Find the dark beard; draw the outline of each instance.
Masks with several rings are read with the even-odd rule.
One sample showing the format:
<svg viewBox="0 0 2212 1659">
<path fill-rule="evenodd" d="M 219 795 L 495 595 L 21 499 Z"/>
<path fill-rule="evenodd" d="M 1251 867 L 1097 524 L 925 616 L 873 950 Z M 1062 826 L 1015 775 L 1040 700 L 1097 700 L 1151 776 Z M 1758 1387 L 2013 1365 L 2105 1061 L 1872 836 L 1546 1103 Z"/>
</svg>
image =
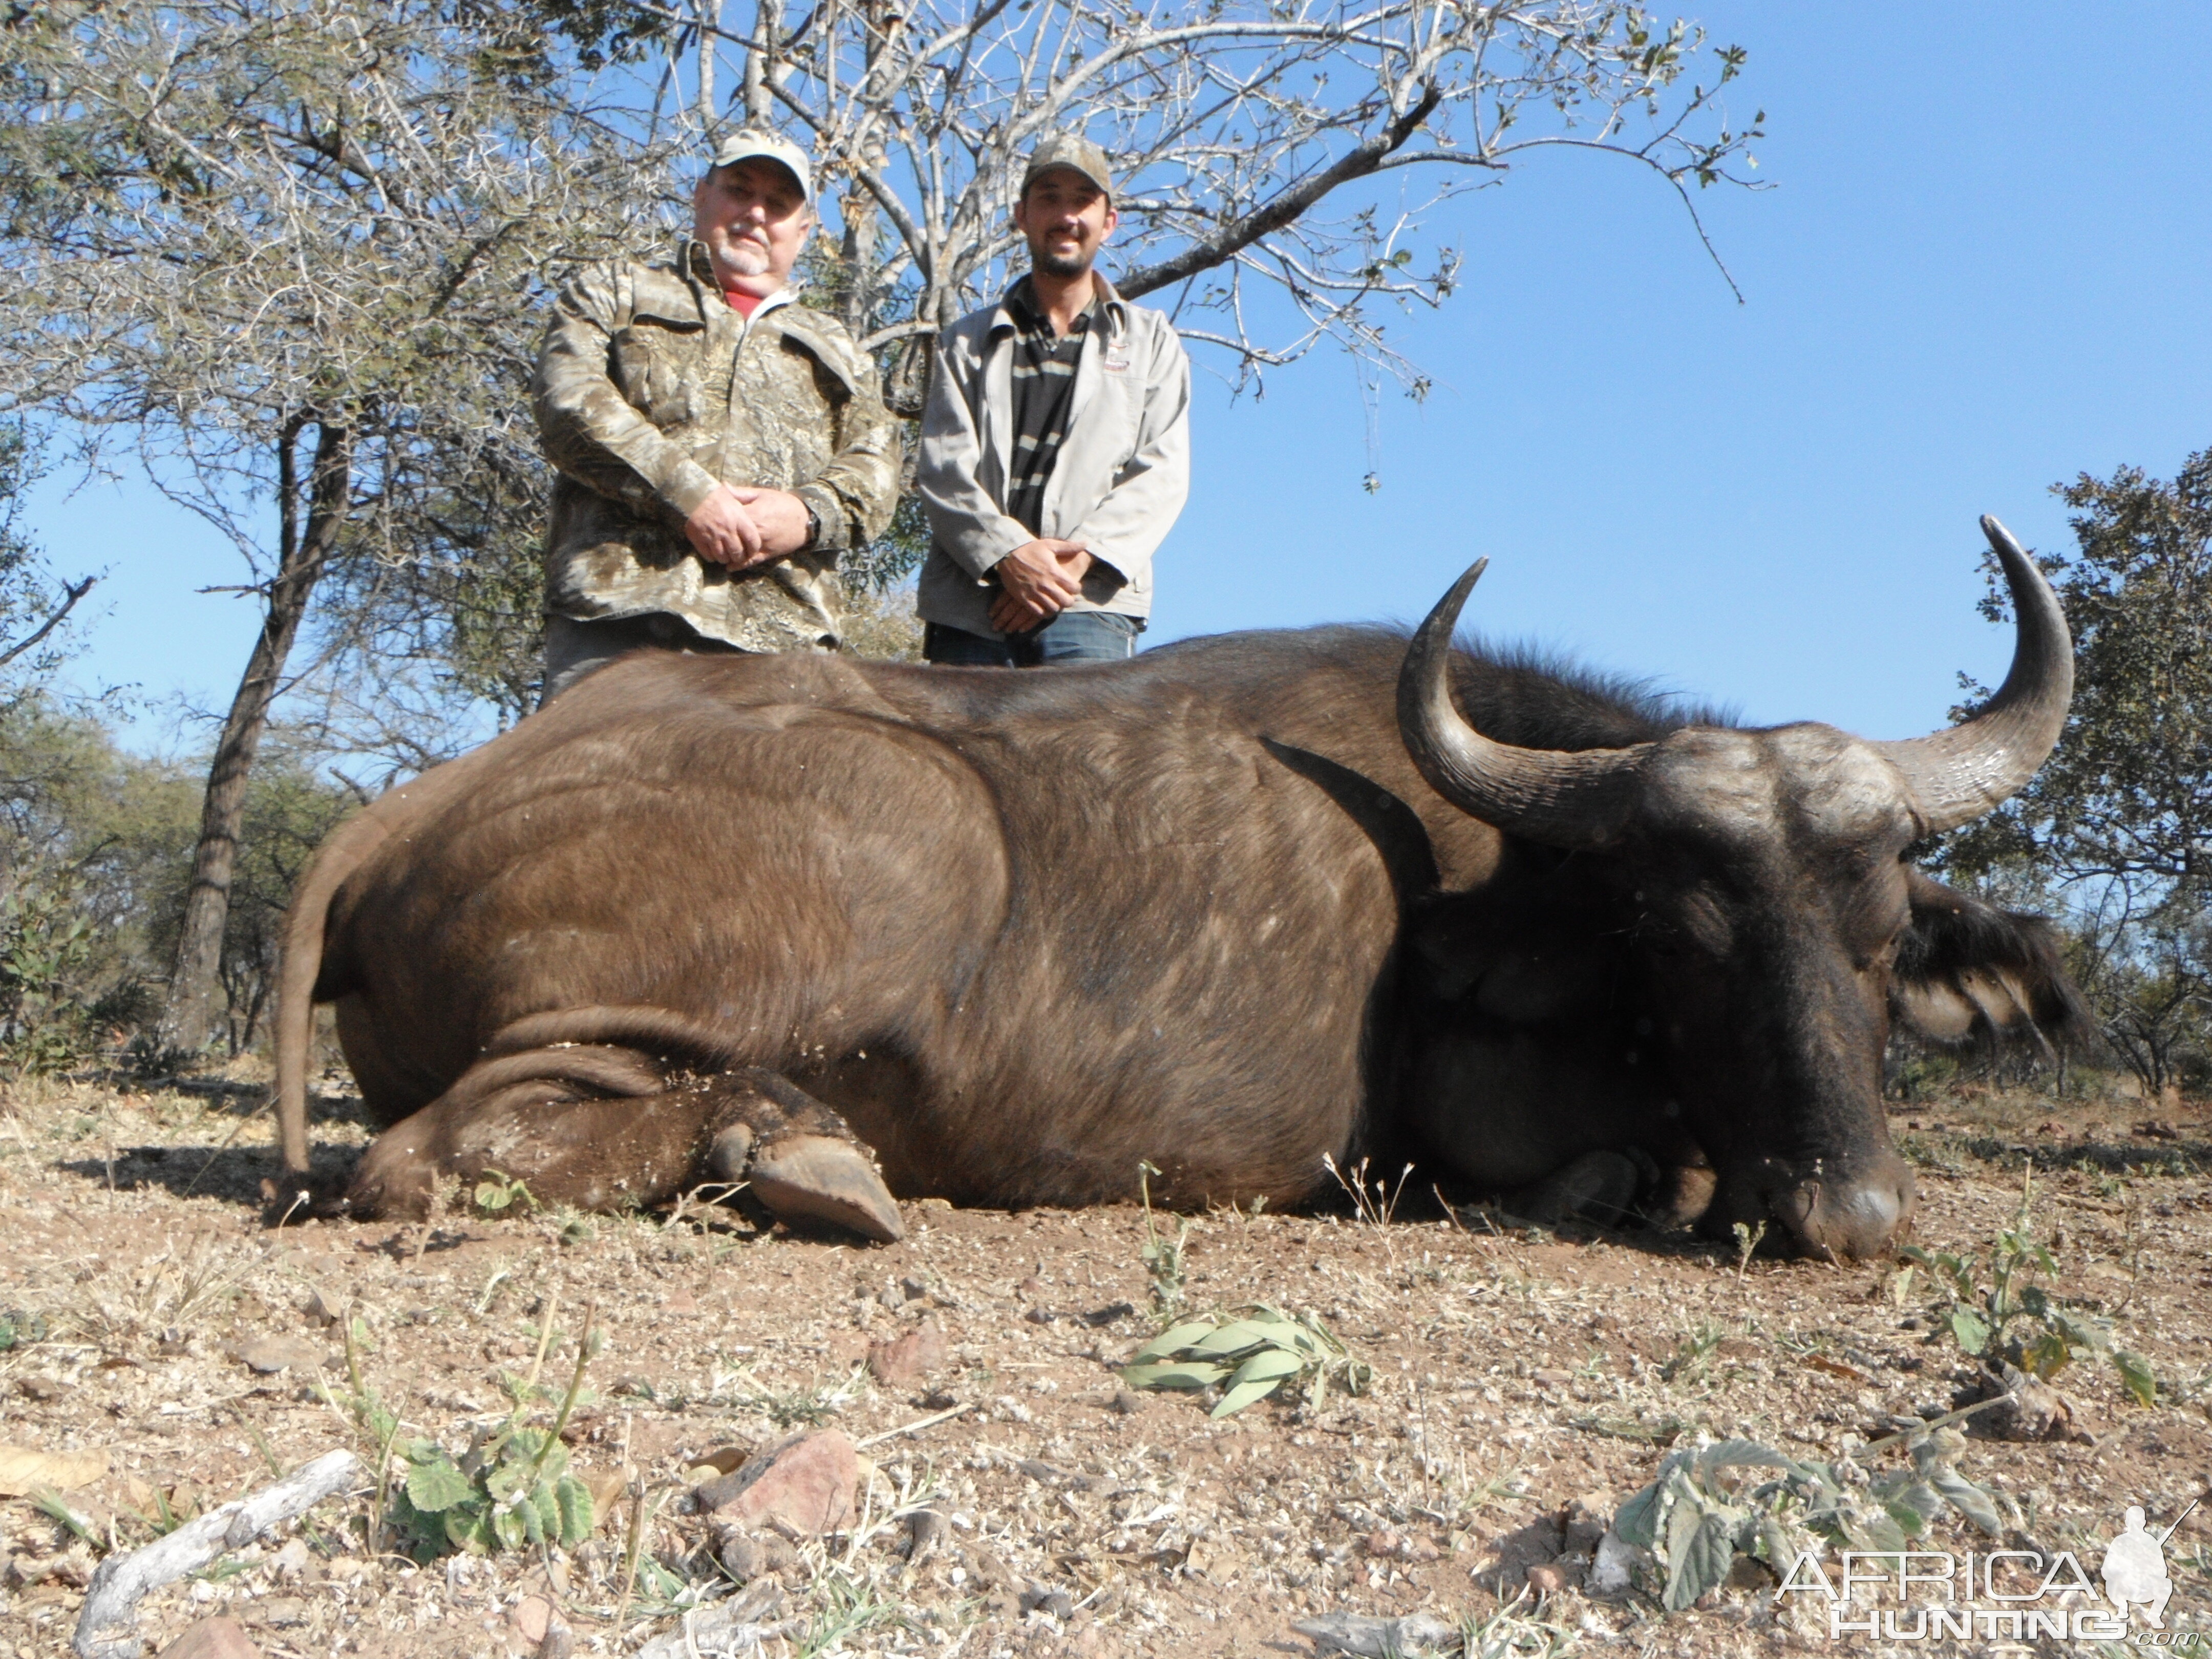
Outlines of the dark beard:
<svg viewBox="0 0 2212 1659">
<path fill-rule="evenodd" d="M 1065 258 L 1056 258 L 1048 254 L 1038 253 L 1034 256 L 1034 265 L 1037 270 L 1060 279 L 1073 278 L 1085 274 L 1091 268 L 1091 256 L 1083 254 Z"/>
</svg>

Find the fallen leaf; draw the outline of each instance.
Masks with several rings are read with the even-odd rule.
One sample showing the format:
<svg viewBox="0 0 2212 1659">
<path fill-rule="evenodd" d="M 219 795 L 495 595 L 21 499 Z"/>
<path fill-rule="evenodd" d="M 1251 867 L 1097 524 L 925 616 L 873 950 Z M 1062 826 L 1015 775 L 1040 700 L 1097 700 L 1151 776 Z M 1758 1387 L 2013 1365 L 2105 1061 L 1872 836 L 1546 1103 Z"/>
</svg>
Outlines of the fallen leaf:
<svg viewBox="0 0 2212 1659">
<path fill-rule="evenodd" d="M 1857 1367 L 1815 1352 L 1804 1356 L 1803 1363 L 1807 1365 L 1866 1386 L 1873 1385 L 1875 1380 L 1870 1374 Z"/>
<path fill-rule="evenodd" d="M 0 1446 L 0 1496 L 21 1497 L 40 1488 L 68 1492 L 88 1485 L 106 1474 L 109 1457 L 105 1450 L 64 1453 L 45 1453 L 9 1446 Z"/>
<path fill-rule="evenodd" d="M 624 1476 L 617 1471 L 578 1471 L 579 1477 L 591 1494 L 593 1506 L 593 1525 L 602 1525 L 621 1500 L 627 1485 Z"/>
</svg>

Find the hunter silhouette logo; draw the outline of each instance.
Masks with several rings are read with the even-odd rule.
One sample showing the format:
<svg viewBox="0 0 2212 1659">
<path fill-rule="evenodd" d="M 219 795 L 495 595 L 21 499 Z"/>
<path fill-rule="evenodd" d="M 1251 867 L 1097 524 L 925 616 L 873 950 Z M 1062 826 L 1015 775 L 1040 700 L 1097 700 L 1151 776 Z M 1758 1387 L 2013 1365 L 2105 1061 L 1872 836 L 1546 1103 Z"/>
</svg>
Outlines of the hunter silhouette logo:
<svg viewBox="0 0 2212 1659">
<path fill-rule="evenodd" d="M 2204 1632 L 2168 1631 L 2163 1614 L 2175 1589 L 2164 1560 L 2164 1547 L 2202 1498 L 2192 1500 L 2161 1532 L 2150 1531 L 2142 1506 L 2128 1507 L 2123 1528 L 2105 1550 L 2100 1566 L 2104 1597 L 2073 1551 L 1997 1548 L 1958 1554 L 1934 1550 L 1845 1551 L 1826 1560 L 1810 1550 L 1800 1552 L 1778 1588 L 1778 1597 L 1811 1593 L 1826 1601 L 1830 1641 L 1860 1636 L 1895 1644 L 1969 1639 L 2107 1643 L 2126 1641 L 2135 1609 L 2154 1633 L 2135 1638 L 2146 1649 L 2212 1659 Z"/>
<path fill-rule="evenodd" d="M 2107 1596 L 2124 1620 L 2129 1617 L 2130 1603 L 2141 1604 L 2146 1621 L 2154 1630 L 2164 1630 L 2162 1613 L 2174 1589 L 2164 1564 L 2163 1547 L 2200 1500 L 2194 1499 L 2160 1534 L 2153 1535 L 2146 1526 L 2145 1510 L 2132 1505 L 2125 1510 L 2124 1528 L 2106 1550 L 2100 1570 Z"/>
</svg>

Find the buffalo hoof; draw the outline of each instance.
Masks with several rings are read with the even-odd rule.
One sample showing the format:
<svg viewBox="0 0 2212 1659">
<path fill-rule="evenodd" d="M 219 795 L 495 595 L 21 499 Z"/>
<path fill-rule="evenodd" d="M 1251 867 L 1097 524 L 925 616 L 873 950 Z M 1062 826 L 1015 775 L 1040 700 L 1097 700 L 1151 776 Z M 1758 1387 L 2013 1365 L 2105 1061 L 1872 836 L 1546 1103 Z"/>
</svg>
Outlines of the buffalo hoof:
<svg viewBox="0 0 2212 1659">
<path fill-rule="evenodd" d="M 896 1243 L 905 1236 L 900 1211 L 865 1152 L 854 1143 L 817 1135 L 796 1134 L 779 1139 L 756 1154 L 745 1173 L 756 1196 L 778 1218 L 828 1223 L 854 1231 L 879 1243 Z"/>
<path fill-rule="evenodd" d="M 757 1137 L 749 1125 L 732 1124 L 717 1133 L 710 1146 L 705 1160 L 707 1170 L 717 1182 L 732 1184 L 744 1181 Z"/>
<path fill-rule="evenodd" d="M 1546 1226 L 1578 1221 L 1615 1228 L 1626 1221 L 1642 1181 L 1637 1163 L 1621 1153 L 1599 1150 L 1583 1155 L 1524 1191 L 1508 1207 L 1512 1212 Z"/>
</svg>

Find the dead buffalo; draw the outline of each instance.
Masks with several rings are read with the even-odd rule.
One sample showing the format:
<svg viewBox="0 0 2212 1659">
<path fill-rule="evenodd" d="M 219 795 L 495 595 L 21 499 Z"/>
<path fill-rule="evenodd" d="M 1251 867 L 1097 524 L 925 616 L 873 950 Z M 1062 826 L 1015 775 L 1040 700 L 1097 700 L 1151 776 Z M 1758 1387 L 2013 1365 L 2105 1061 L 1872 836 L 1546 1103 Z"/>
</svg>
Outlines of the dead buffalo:
<svg viewBox="0 0 2212 1659">
<path fill-rule="evenodd" d="M 1913 1204 L 1912 1176 L 1887 1138 L 1878 1075 L 1893 1017 L 1932 1030 L 2065 1025 L 2078 1006 L 2041 923 L 1990 909 L 1917 872 L 1909 846 L 1986 811 L 2030 777 L 2058 736 L 2071 692 L 2070 641 L 2051 591 L 2006 532 L 1987 520 L 2018 613 L 2015 659 L 1998 696 L 1973 720 L 1911 742 L 1866 742 L 1819 723 L 1755 730 L 1686 721 L 1589 680 L 1452 649 L 1449 638 L 1477 566 L 1408 641 L 1382 629 L 1331 628 L 1194 639 L 1115 665 L 1024 672 L 854 663 L 832 656 L 629 657 L 492 743 L 390 793 L 334 835 L 303 883 L 288 927 L 276 1057 L 286 1202 L 307 1192 L 304 1073 L 313 1003 L 335 1001 L 339 1036 L 380 1135 L 331 1209 L 418 1213 L 436 1183 L 495 1168 L 546 1200 L 596 1207 L 655 1202 L 700 1182 L 747 1180 L 771 1210 L 897 1236 L 896 1194 L 997 1206 L 1080 1204 L 1133 1195 L 1141 1158 L 1170 1203 L 1298 1201 L 1365 1148 L 1407 1146 L 1470 1184 L 1515 1188 L 1598 1152 L 1660 1170 L 1710 1169 L 1706 1229 L 1767 1221 L 1818 1255 L 1863 1257 L 1886 1249 Z"/>
</svg>

